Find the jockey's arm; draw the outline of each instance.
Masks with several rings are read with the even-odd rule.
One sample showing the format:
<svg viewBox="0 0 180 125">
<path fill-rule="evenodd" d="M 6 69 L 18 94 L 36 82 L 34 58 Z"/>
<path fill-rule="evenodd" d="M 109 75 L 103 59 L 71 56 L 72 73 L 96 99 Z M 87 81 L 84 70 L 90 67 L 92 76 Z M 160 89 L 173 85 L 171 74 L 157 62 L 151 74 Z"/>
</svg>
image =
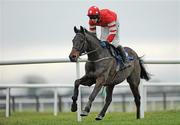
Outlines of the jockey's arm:
<svg viewBox="0 0 180 125">
<path fill-rule="evenodd" d="M 107 41 L 111 43 L 114 39 L 116 35 L 117 31 L 117 26 L 115 21 L 114 21 L 108 24 L 109 31 L 109 34 L 107 38 Z"/>
</svg>

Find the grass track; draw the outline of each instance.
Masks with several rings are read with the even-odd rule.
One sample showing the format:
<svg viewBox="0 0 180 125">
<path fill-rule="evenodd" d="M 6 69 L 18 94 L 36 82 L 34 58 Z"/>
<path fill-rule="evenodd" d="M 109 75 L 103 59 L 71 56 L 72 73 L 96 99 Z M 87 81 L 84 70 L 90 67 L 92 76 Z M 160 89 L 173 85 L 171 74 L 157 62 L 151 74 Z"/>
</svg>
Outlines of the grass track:
<svg viewBox="0 0 180 125">
<path fill-rule="evenodd" d="M 95 121 L 94 118 L 96 117 L 97 113 L 90 113 L 89 116 L 85 117 L 83 117 L 82 122 L 77 122 L 76 119 L 76 113 L 59 113 L 57 117 L 55 117 L 51 114 L 53 113 L 44 113 L 30 112 L 26 112 L 18 113 L 18 112 L 11 114 L 13 115 L 9 118 L 5 118 L 4 116 L 4 112 L 0 112 L 0 125 L 180 125 L 180 111 L 165 111 L 163 112 L 149 112 L 145 114 L 145 118 L 140 120 L 136 120 L 135 117 L 135 113 L 107 113 L 106 117 L 101 121 Z"/>
</svg>

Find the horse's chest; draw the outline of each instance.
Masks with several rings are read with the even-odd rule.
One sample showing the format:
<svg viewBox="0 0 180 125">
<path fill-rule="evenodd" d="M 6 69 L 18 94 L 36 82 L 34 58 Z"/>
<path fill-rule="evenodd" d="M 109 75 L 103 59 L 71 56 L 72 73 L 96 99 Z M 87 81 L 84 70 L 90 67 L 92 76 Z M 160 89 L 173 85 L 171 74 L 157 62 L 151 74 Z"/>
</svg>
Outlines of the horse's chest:
<svg viewBox="0 0 180 125">
<path fill-rule="evenodd" d="M 95 75 L 93 76 L 98 75 L 96 74 L 98 70 L 100 67 L 99 66 L 92 63 L 87 65 L 86 66 L 86 73 L 88 74 Z"/>
<path fill-rule="evenodd" d="M 99 68 L 95 65 L 89 65 L 88 70 L 90 72 L 97 72 L 95 71 Z"/>
</svg>

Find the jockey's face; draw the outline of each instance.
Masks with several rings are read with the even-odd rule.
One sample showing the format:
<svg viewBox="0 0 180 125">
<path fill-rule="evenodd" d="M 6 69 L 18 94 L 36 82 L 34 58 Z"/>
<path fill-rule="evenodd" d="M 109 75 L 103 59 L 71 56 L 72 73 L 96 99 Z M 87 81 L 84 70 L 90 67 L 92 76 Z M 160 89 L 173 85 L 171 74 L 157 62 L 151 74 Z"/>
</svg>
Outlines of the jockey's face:
<svg viewBox="0 0 180 125">
<path fill-rule="evenodd" d="M 94 23 L 97 23 L 99 19 L 99 15 L 89 15 L 89 19 Z"/>
<path fill-rule="evenodd" d="M 94 23 L 97 23 L 98 21 L 98 19 L 92 19 L 90 20 Z"/>
</svg>

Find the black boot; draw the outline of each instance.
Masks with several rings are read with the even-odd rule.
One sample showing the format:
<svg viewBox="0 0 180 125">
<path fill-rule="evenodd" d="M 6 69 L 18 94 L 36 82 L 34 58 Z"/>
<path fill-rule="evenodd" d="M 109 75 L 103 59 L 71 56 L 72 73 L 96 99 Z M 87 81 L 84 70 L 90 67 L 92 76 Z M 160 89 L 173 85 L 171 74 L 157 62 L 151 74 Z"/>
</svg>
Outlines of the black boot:
<svg viewBox="0 0 180 125">
<path fill-rule="evenodd" d="M 128 60 L 126 56 L 126 54 L 124 49 L 120 44 L 117 48 L 120 53 L 120 57 L 121 56 L 123 61 L 122 66 L 120 70 L 122 70 L 128 67 L 130 67 L 129 61 Z"/>
</svg>

